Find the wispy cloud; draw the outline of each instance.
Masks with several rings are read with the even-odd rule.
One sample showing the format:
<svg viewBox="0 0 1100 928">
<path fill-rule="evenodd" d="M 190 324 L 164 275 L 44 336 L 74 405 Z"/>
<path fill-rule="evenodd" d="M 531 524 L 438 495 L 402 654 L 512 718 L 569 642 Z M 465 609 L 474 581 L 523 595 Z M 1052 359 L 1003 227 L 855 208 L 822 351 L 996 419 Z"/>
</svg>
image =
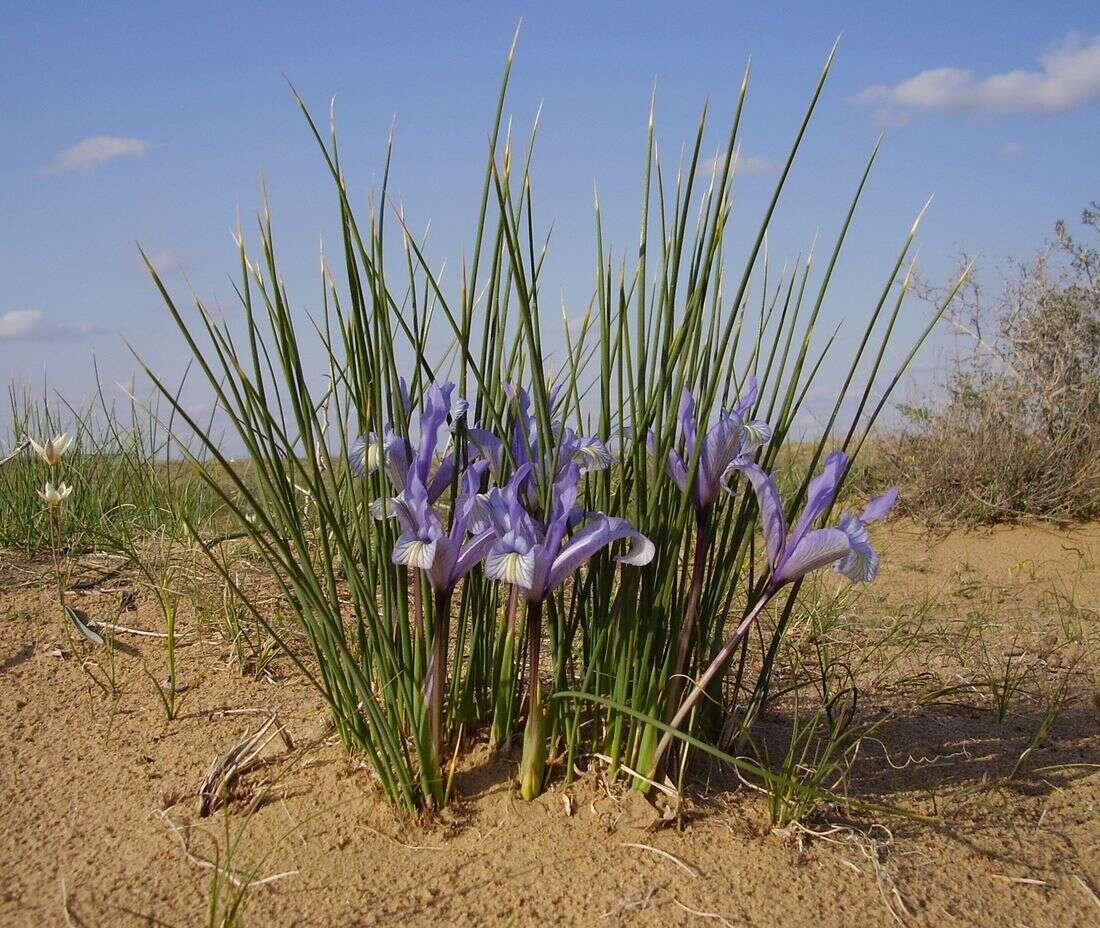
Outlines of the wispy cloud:
<svg viewBox="0 0 1100 928">
<path fill-rule="evenodd" d="M 770 174 L 776 170 L 776 166 L 768 157 L 761 155 L 751 155 L 747 156 L 738 154 L 736 157 L 735 166 L 736 173 L 740 175 L 749 175 Z M 699 175 L 709 175 L 716 170 L 721 170 L 725 162 L 725 153 L 701 161 L 697 171 Z"/>
<path fill-rule="evenodd" d="M 956 67 L 943 67 L 923 71 L 895 85 L 879 84 L 868 87 L 854 97 L 852 102 L 900 110 L 920 110 L 968 113 L 986 116 L 1020 112 L 1052 113 L 1063 112 L 1100 99 L 1100 34 L 1088 40 L 1073 36 L 1059 48 L 1040 57 L 1038 70 L 1018 69 L 978 78 L 972 70 Z"/>
<path fill-rule="evenodd" d="M 153 143 L 147 140 L 136 138 L 125 138 L 101 135 L 87 138 L 57 154 L 53 161 L 42 169 L 43 174 L 53 174 L 72 171 L 87 171 L 119 158 L 139 157 L 145 154 L 153 147 Z"/>
<path fill-rule="evenodd" d="M 156 250 L 145 253 L 147 258 L 160 275 L 175 272 L 186 274 L 189 269 L 189 264 L 182 258 L 173 252 L 164 250 Z"/>
<path fill-rule="evenodd" d="M 93 326 L 85 324 L 75 325 L 49 322 L 42 311 L 31 309 L 9 311 L 0 315 L 0 342 L 58 338 L 69 338 L 93 335 L 97 331 Z"/>
</svg>

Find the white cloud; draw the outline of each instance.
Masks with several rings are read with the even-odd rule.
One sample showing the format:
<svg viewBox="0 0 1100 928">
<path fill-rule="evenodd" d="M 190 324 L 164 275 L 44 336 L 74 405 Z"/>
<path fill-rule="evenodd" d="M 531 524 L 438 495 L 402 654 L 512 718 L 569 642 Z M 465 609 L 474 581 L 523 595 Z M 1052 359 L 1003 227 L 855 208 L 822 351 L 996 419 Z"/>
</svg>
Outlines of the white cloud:
<svg viewBox="0 0 1100 928">
<path fill-rule="evenodd" d="M 906 126 L 910 120 L 909 114 L 901 110 L 895 109 L 888 107 L 880 107 L 875 114 L 875 120 L 877 124 L 884 128 L 900 128 Z"/>
<path fill-rule="evenodd" d="M 766 156 L 760 155 L 751 155 L 739 159 L 737 165 L 738 172 L 744 174 L 767 174 L 775 171 L 775 165 Z"/>
<path fill-rule="evenodd" d="M 51 163 L 42 169 L 43 174 L 51 174 L 72 171 L 87 171 L 119 158 L 130 157 L 139 157 L 145 154 L 153 147 L 153 143 L 144 139 L 106 136 L 101 135 L 87 138 L 73 146 L 60 152 Z"/>
<path fill-rule="evenodd" d="M 1016 158 L 1023 154 L 1024 148 L 1022 144 L 1016 141 L 1012 141 L 1005 144 L 1001 149 L 1002 156 L 1010 158 Z"/>
<path fill-rule="evenodd" d="M 188 263 L 174 253 L 164 250 L 147 252 L 146 257 L 160 275 L 175 272 L 186 273 L 189 267 Z M 139 261 L 143 268 L 145 263 Z"/>
<path fill-rule="evenodd" d="M 48 322 L 41 310 L 24 309 L 10 311 L 0 316 L 0 342 L 9 341 L 78 337 L 95 334 L 96 330 L 91 326 L 86 324 L 74 325 Z"/>
<path fill-rule="evenodd" d="M 1014 70 L 979 78 L 971 70 L 957 67 L 944 67 L 926 70 L 896 85 L 879 84 L 868 87 L 852 99 L 855 103 L 900 109 L 935 110 L 989 115 L 1024 112 L 1053 113 L 1066 111 L 1100 98 L 1100 34 L 1088 41 L 1073 37 L 1057 49 L 1040 57 L 1038 70 Z"/>
<path fill-rule="evenodd" d="M 754 155 L 746 156 L 738 154 L 736 158 L 735 167 L 736 173 L 740 175 L 766 174 L 773 173 L 777 168 L 770 159 L 762 155 Z M 697 174 L 708 176 L 716 170 L 721 171 L 725 163 L 725 153 L 700 161 Z"/>
</svg>

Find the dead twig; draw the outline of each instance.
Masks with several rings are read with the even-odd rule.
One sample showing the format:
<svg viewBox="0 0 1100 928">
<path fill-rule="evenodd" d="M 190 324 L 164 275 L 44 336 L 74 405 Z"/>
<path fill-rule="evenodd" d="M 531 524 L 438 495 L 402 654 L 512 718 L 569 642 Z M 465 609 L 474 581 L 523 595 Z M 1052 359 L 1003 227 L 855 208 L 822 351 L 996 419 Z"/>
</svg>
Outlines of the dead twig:
<svg viewBox="0 0 1100 928">
<path fill-rule="evenodd" d="M 699 872 L 688 864 L 683 861 L 674 854 L 653 846 L 639 843 L 627 842 L 623 842 L 620 846 L 630 848 L 643 849 L 662 857 L 673 863 L 693 878 L 699 877 Z"/>
<path fill-rule="evenodd" d="M 263 751 L 276 736 L 281 736 L 288 751 L 294 750 L 293 743 L 275 715 L 271 715 L 255 732 L 246 735 L 227 751 L 215 759 L 206 772 L 199 786 L 199 817 L 206 817 L 216 808 L 219 800 L 225 797 L 231 782 L 259 763 Z"/>
<path fill-rule="evenodd" d="M 25 437 L 7 455 L 0 459 L 0 468 L 21 454 L 30 444 L 30 440 Z"/>
</svg>

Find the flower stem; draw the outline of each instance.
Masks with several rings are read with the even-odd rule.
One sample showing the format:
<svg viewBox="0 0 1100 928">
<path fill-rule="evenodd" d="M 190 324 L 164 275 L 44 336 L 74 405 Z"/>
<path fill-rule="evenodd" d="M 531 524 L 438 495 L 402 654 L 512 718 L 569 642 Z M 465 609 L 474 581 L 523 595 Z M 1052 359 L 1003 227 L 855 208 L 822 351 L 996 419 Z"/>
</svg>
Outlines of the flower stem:
<svg viewBox="0 0 1100 928">
<path fill-rule="evenodd" d="M 528 691 L 528 709 L 519 777 L 521 793 L 524 799 L 531 800 L 540 795 L 545 772 L 547 748 L 546 741 L 546 713 L 542 703 L 539 676 L 539 661 L 541 638 L 541 616 L 543 604 L 542 600 L 527 602 L 528 663 L 529 680 Z"/>
<path fill-rule="evenodd" d="M 428 686 L 431 743 L 435 760 L 439 762 L 442 757 L 443 728 L 442 723 L 443 698 L 447 688 L 447 657 L 449 646 L 449 617 L 452 588 L 436 590 L 434 604 L 435 608 L 433 627 L 432 660 Z"/>
<path fill-rule="evenodd" d="M 660 767 L 662 759 L 678 729 L 715 677 L 720 672 L 734 652 L 742 639 L 776 591 L 769 586 L 723 646 L 702 675 L 694 684 L 693 689 L 684 700 L 669 724 L 671 729 L 664 734 L 656 749 L 653 763 L 654 773 Z"/>
<path fill-rule="evenodd" d="M 494 702 L 494 711 L 491 732 L 491 742 L 494 748 L 502 747 L 509 739 L 511 732 L 515 701 L 515 688 L 516 676 L 514 662 L 514 655 L 517 632 L 516 625 L 518 594 L 515 585 L 509 585 L 505 609 L 505 617 L 499 663 L 499 683 Z"/>
</svg>

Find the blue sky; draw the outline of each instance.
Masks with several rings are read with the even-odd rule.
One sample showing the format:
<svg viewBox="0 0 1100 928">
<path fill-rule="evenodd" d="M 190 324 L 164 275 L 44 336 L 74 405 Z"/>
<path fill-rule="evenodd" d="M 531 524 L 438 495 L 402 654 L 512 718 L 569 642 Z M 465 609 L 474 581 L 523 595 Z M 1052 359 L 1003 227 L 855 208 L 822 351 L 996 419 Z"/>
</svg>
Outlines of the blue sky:
<svg viewBox="0 0 1100 928">
<path fill-rule="evenodd" d="M 82 3 L 21 4 L 6 13 L 0 48 L 3 64 L 5 145 L 0 148 L 3 246 L 0 250 L 0 372 L 19 382 L 50 385 L 77 400 L 90 389 L 93 351 L 107 382 L 128 378 L 134 368 L 123 335 L 170 380 L 184 369 L 185 352 L 135 254 L 138 241 L 162 263 L 171 285 L 186 293 L 181 266 L 201 296 L 232 311 L 235 262 L 230 234 L 238 207 L 246 221 L 258 208 L 260 175 L 266 178 L 289 289 L 302 311 L 317 307 L 317 242 L 332 237 L 334 198 L 321 161 L 288 92 L 285 74 L 321 116 L 333 94 L 349 180 L 361 203 L 378 178 L 387 130 L 397 117 L 393 193 L 404 202 L 414 229 L 432 220 L 432 258 L 455 267 L 469 241 L 501 63 L 516 21 L 524 19 L 508 109 L 523 133 L 540 101 L 544 108 L 534 175 L 538 213 L 556 228 L 545 286 L 563 294 L 573 314 L 582 312 L 592 277 L 592 184 L 598 182 L 610 240 L 622 251 L 636 236 L 642 148 L 650 91 L 656 80 L 658 133 L 666 162 L 674 162 L 707 98 L 713 122 L 708 151 L 720 144 L 748 55 L 754 67 L 742 151 L 752 169 L 740 181 L 735 213 L 746 230 L 755 225 L 822 62 L 837 33 L 843 36 L 836 66 L 772 230 L 772 255 L 793 258 L 820 231 L 826 242 L 834 234 L 868 152 L 883 126 L 888 136 L 827 305 L 829 320 L 865 315 L 906 230 L 929 193 L 936 196 L 920 236 L 921 267 L 931 276 L 947 273 L 953 255 L 1024 256 L 1040 245 L 1058 218 L 1074 219 L 1086 201 L 1100 197 L 1095 145 L 1100 136 L 1100 6 L 1094 3 L 956 3 L 605 3 L 508 4 Z M 913 302 L 904 331 L 915 332 L 925 309 Z"/>
</svg>

